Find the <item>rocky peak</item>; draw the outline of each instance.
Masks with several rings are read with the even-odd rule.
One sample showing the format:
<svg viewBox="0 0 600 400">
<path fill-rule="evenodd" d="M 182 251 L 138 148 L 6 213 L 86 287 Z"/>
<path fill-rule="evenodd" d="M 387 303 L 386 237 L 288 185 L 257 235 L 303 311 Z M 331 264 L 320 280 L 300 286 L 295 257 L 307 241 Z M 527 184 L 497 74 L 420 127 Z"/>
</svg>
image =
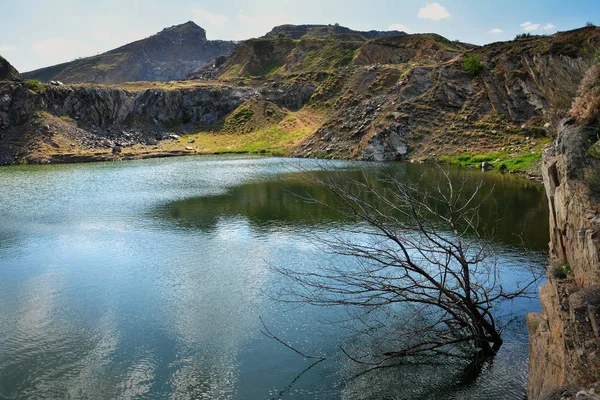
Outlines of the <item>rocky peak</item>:
<svg viewBox="0 0 600 400">
<path fill-rule="evenodd" d="M 182 24 L 176 25 L 166 28 L 159 32 L 156 36 L 187 36 L 191 35 L 197 38 L 206 40 L 206 31 L 201 27 L 192 21 L 187 22 Z"/>
</svg>

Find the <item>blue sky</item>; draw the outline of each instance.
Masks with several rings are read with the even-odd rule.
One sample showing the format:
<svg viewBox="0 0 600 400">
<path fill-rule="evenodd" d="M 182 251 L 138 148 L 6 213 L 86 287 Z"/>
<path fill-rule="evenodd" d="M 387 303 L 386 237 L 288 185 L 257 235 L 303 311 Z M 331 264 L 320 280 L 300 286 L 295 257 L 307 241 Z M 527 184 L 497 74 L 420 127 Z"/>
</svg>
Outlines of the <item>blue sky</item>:
<svg viewBox="0 0 600 400">
<path fill-rule="evenodd" d="M 512 39 L 518 33 L 550 34 L 583 26 L 587 22 L 600 23 L 599 0 L 436 0 L 325 0 L 200 0 L 196 1 L 174 0 L 104 0 L 100 1 L 48 0 L 0 0 L 0 53 L 20 71 L 26 71 L 96 54 L 151 35 L 166 27 L 192 20 L 207 30 L 208 39 L 227 39 L 240 40 L 263 35 L 275 25 L 287 23 L 300 24 L 304 23 L 319 24 L 337 23 L 359 30 L 401 29 L 411 33 L 436 32 L 450 39 L 479 44 Z"/>
</svg>

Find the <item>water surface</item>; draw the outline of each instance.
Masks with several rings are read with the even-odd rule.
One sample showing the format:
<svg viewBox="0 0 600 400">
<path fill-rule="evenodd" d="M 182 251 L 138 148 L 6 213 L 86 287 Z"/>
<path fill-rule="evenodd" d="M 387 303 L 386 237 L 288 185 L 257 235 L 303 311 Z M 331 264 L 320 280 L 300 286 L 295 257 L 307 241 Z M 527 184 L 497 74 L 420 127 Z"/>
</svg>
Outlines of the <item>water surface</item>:
<svg viewBox="0 0 600 400">
<path fill-rule="evenodd" d="M 369 174 L 387 173 L 408 180 L 418 179 L 430 166 L 403 164 L 382 164 L 226 156 L 207 156 L 99 164 L 9 167 L 0 169 L 0 398 L 104 398 L 193 399 L 336 398 L 355 399 L 408 398 L 505 399 L 524 398 L 527 368 L 527 343 L 524 314 L 539 309 L 539 302 L 522 299 L 506 305 L 501 311 L 517 318 L 497 359 L 477 376 L 466 374 L 454 363 L 414 364 L 368 372 L 339 353 L 338 345 L 349 342 L 348 326 L 328 323 L 344 316 L 344 310 L 293 306 L 272 300 L 267 294 L 288 283 L 269 266 L 284 265 L 293 268 L 316 268 L 328 258 L 307 239 L 307 234 L 334 235 L 340 227 L 352 224 L 331 212 L 299 200 L 293 193 L 306 193 L 327 198 L 326 192 L 303 181 L 295 168 L 313 170 L 326 177 L 332 169 L 353 176 L 362 168 Z M 495 221 L 497 246 L 504 278 L 508 283 L 518 279 L 531 264 L 543 268 L 548 238 L 547 207 L 542 187 L 511 176 L 452 169 L 453 179 L 484 178 L 495 194 L 483 210 L 487 219 Z M 307 353 L 327 356 L 327 360 L 315 365 L 261 334 L 260 316 L 278 336 Z"/>
</svg>

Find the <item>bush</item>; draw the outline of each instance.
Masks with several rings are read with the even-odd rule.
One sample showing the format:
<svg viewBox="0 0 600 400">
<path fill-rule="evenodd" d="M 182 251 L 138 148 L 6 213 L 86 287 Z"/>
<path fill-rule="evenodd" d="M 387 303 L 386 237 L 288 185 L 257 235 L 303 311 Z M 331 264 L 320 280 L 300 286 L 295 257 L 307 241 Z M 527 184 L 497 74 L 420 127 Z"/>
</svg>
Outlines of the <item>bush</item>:
<svg viewBox="0 0 600 400">
<path fill-rule="evenodd" d="M 515 37 L 515 39 L 522 39 L 529 38 L 533 36 L 531 33 L 523 33 L 521 34 L 517 34 Z"/>
<path fill-rule="evenodd" d="M 279 32 L 276 34 L 276 38 L 281 39 L 283 39 L 287 37 L 287 34 L 284 32 Z"/>
<path fill-rule="evenodd" d="M 477 75 L 481 73 L 483 69 L 483 64 L 479 55 L 474 55 L 466 54 L 462 62 L 462 65 L 465 70 L 472 75 Z"/>
<path fill-rule="evenodd" d="M 25 84 L 28 89 L 38 92 L 44 92 L 45 90 L 45 86 L 38 80 L 36 79 L 26 80 Z"/>
<path fill-rule="evenodd" d="M 581 82 L 576 98 L 573 103 L 569 114 L 580 122 L 587 123 L 592 122 L 598 115 L 600 111 L 600 65 L 594 65 L 589 69 Z"/>
<path fill-rule="evenodd" d="M 567 278 L 569 273 L 571 272 L 571 269 L 569 265 L 556 265 L 552 267 L 551 272 L 552 276 L 558 279 L 562 280 Z"/>
<path fill-rule="evenodd" d="M 584 181 L 587 187 L 589 196 L 596 200 L 600 200 L 600 175 L 598 169 L 593 167 L 589 167 L 584 170 Z"/>
</svg>

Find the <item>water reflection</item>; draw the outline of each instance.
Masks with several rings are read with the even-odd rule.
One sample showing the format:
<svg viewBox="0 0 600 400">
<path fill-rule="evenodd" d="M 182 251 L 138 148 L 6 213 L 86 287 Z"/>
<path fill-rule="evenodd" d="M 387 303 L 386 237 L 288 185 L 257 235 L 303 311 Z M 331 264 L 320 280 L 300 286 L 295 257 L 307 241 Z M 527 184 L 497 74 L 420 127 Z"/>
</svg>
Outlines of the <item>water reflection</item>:
<svg viewBox="0 0 600 400">
<path fill-rule="evenodd" d="M 299 201 L 294 194 L 309 194 L 327 201 L 329 193 L 302 180 L 294 167 L 321 171 L 325 165 L 311 160 L 258 159 L 245 157 L 190 157 L 107 164 L 2 168 L 0 176 L 0 398 L 149 398 L 223 398 L 260 399 L 283 396 L 287 398 L 474 398 L 501 399 L 525 392 L 527 342 L 522 325 L 506 344 L 492 366 L 475 381 L 465 382 L 452 364 L 401 367 L 363 374 L 361 368 L 339 354 L 338 345 L 347 333 L 347 327 L 315 323 L 343 318 L 345 313 L 331 309 L 297 308 L 271 301 L 264 293 L 285 283 L 268 266 L 281 264 L 300 269 L 314 268 L 323 262 L 323 255 L 306 238 L 306 233 L 334 234 L 339 224 L 351 224 L 325 208 Z M 547 240 L 547 213 L 544 193 L 539 186 L 507 176 L 452 169 L 454 179 L 469 175 L 495 185 L 495 202 L 488 205 L 485 213 L 498 219 L 498 242 L 502 262 L 510 277 L 517 276 L 520 268 L 533 262 L 543 263 Z M 325 166 L 355 177 L 363 167 L 367 174 L 388 173 L 403 179 L 417 179 L 428 167 L 410 165 L 327 162 Z M 328 360 L 307 370 L 311 363 L 260 334 L 260 316 L 276 334 L 311 354 L 326 354 Z M 517 316 L 538 308 L 538 303 L 516 302 L 509 306 Z M 514 234 L 523 230 L 527 251 L 514 251 L 520 241 Z"/>
<path fill-rule="evenodd" d="M 270 226 L 328 226 L 334 223 L 348 223 L 347 219 L 329 208 L 302 199 L 310 197 L 331 205 L 336 203 L 335 196 L 327 189 L 309 182 L 310 176 L 320 178 L 333 174 L 320 171 L 307 174 L 303 172 L 288 173 L 270 180 L 254 182 L 234 187 L 219 195 L 196 197 L 165 204 L 153 210 L 153 215 L 176 222 L 180 226 L 209 232 L 214 231 L 222 217 L 246 217 L 255 229 L 266 229 Z M 502 243 L 540 249 L 546 248 L 548 238 L 547 203 L 541 186 L 508 174 L 488 173 L 484 175 L 479 171 L 465 169 L 449 168 L 450 176 L 456 188 L 466 182 L 466 193 L 473 189 L 483 179 L 485 183 L 481 198 L 491 193 L 489 201 L 485 201 L 481 209 L 482 220 L 487 222 L 497 240 Z M 340 179 L 368 180 L 377 184 L 378 179 L 391 177 L 398 180 L 428 186 L 440 179 L 440 171 L 435 168 L 408 164 L 386 164 L 375 169 L 372 165 L 363 165 L 361 170 L 335 171 Z"/>
</svg>

